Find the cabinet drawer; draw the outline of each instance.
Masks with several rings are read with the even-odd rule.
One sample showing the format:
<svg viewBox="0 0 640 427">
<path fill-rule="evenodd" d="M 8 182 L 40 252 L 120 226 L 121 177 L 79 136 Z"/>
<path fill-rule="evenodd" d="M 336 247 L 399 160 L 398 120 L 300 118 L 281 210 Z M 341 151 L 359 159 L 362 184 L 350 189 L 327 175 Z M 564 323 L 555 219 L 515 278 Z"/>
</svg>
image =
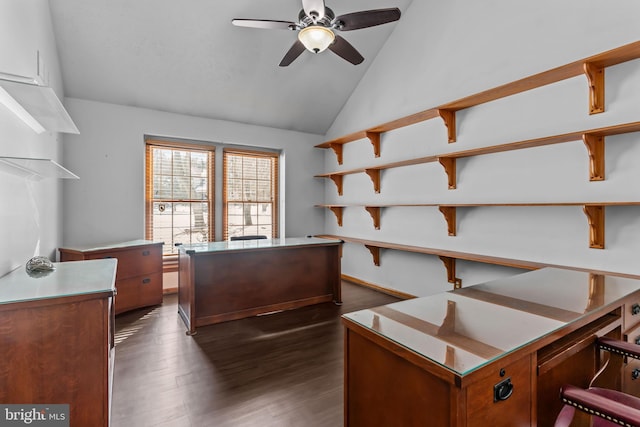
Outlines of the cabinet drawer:
<svg viewBox="0 0 640 427">
<path fill-rule="evenodd" d="M 637 396 L 640 395 L 640 361 L 632 358 L 628 358 L 628 362 L 623 366 L 622 373 L 622 391 L 629 394 Z"/>
<path fill-rule="evenodd" d="M 623 317 L 624 323 L 624 328 L 628 330 L 630 328 L 634 327 L 640 323 L 640 298 L 637 300 L 633 300 L 628 303 L 624 305 L 624 313 Z"/>
<path fill-rule="evenodd" d="M 640 325 L 639 325 L 625 332 L 624 337 L 623 337 L 625 341 L 632 343 L 636 343 L 636 344 L 640 345 Z"/>
<path fill-rule="evenodd" d="M 143 275 L 116 281 L 117 294 L 115 301 L 115 312 L 118 314 L 128 310 L 151 305 L 161 304 L 163 295 L 162 282 L 162 272 L 147 275 Z"/>
<path fill-rule="evenodd" d="M 623 365 L 622 374 L 622 390 L 627 393 L 634 395 L 640 395 L 640 361 L 629 357 L 625 359 L 628 362 Z M 640 344 L 640 324 L 624 334 L 624 338 L 627 342 Z"/>
<path fill-rule="evenodd" d="M 160 245 L 155 246 L 144 246 L 123 250 L 90 254 L 86 259 L 118 258 L 118 262 L 116 280 L 126 279 L 135 276 L 154 273 L 162 270 L 162 250 Z"/>
</svg>

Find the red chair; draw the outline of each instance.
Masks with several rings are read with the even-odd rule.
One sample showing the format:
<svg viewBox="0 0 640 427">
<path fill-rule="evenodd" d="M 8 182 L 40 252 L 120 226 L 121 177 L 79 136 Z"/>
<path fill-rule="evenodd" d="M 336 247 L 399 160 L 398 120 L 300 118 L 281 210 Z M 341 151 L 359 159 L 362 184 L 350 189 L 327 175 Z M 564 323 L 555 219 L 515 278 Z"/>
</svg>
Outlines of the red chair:
<svg viewBox="0 0 640 427">
<path fill-rule="evenodd" d="M 598 386 L 602 384 L 607 384 L 607 377 L 603 372 L 613 370 L 614 376 L 618 375 L 625 359 L 629 357 L 640 360 L 640 346 L 635 344 L 609 338 L 599 338 L 597 342 L 598 348 L 609 352 L 610 356 L 605 364 L 596 375 L 588 388 L 584 389 L 570 385 L 563 386 L 560 395 L 561 399 L 565 405 L 556 419 L 555 427 L 564 427 L 582 425 L 597 427 L 614 426 L 624 426 L 629 427 L 640 426 L 640 398 L 612 389 Z"/>
</svg>

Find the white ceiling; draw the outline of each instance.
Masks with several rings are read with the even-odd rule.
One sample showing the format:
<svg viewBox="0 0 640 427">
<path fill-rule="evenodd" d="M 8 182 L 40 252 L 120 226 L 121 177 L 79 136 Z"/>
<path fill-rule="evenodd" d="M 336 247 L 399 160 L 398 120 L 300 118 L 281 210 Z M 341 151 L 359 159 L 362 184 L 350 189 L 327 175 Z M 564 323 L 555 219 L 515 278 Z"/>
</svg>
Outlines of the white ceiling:
<svg viewBox="0 0 640 427">
<path fill-rule="evenodd" d="M 232 18 L 247 18 L 295 21 L 302 6 L 301 0 L 49 0 L 63 79 L 65 96 L 191 115 L 322 134 L 326 132 L 397 23 L 340 33 L 366 58 L 362 64 L 354 66 L 328 50 L 317 55 L 306 51 L 288 67 L 278 67 L 279 62 L 296 39 L 296 33 L 288 30 L 265 30 L 237 27 L 231 24 Z M 338 15 L 363 10 L 397 7 L 404 13 L 411 0 L 327 0 L 327 5 Z"/>
</svg>

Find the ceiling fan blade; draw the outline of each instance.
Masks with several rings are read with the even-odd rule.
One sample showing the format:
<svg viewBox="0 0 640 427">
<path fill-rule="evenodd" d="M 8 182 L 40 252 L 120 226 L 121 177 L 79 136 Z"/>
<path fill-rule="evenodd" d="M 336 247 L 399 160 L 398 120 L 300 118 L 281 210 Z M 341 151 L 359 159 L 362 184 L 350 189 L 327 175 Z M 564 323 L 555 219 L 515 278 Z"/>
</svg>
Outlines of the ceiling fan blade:
<svg viewBox="0 0 640 427">
<path fill-rule="evenodd" d="M 287 21 L 272 20 L 250 19 L 233 19 L 232 24 L 236 26 L 255 28 L 266 29 L 284 29 L 293 30 L 297 29 L 297 24 L 293 22 Z"/>
<path fill-rule="evenodd" d="M 399 8 L 389 8 L 387 9 L 380 9 L 363 11 L 346 14 L 336 17 L 334 26 L 338 29 L 344 31 L 354 30 L 364 28 L 380 25 L 399 20 L 401 15 Z"/>
<path fill-rule="evenodd" d="M 350 43 L 340 36 L 336 34 L 335 39 L 333 44 L 329 46 L 329 49 L 336 54 L 354 65 L 357 65 L 363 62 L 364 58 Z"/>
<path fill-rule="evenodd" d="M 325 5 L 324 0 L 302 0 L 303 8 L 307 16 L 311 18 L 315 22 L 322 19 L 325 14 Z"/>
<path fill-rule="evenodd" d="M 306 50 L 305 46 L 298 40 L 296 40 L 289 50 L 285 55 L 278 66 L 284 67 L 290 65 L 300 54 Z"/>
</svg>

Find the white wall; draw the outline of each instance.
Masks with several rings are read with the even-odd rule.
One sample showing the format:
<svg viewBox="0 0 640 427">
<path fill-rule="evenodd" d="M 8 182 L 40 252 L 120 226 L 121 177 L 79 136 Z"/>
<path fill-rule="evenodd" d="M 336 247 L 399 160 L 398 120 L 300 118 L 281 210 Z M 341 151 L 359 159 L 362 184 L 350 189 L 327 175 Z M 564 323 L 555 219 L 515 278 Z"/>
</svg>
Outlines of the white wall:
<svg viewBox="0 0 640 427">
<path fill-rule="evenodd" d="M 56 249 L 61 242 L 62 182 L 56 179 L 31 180 L 11 173 L 3 168 L 0 172 L 0 255 L 0 276 L 24 264 L 31 256 L 42 255 L 54 258 Z M 36 52 L 38 49 L 46 66 L 49 83 L 62 99 L 62 86 L 48 3 L 46 0 L 0 1 L 0 72 L 19 74 L 35 77 L 37 73 Z M 61 162 L 61 135 L 48 132 L 38 135 L 0 103 L 0 156 L 40 158 L 48 158 Z"/>
<path fill-rule="evenodd" d="M 64 161 L 81 179 L 65 185 L 64 245 L 90 245 L 144 238 L 144 195 L 145 135 L 150 135 L 189 139 L 207 142 L 235 144 L 284 150 L 285 162 L 286 227 L 281 235 L 300 236 L 322 232 L 323 214 L 312 206 L 322 198 L 323 184 L 312 176 L 322 169 L 322 155 L 312 145 L 322 142 L 320 136 L 218 120 L 214 120 L 70 98 L 66 100 L 68 110 L 80 130 L 80 135 L 66 135 Z"/>
<path fill-rule="evenodd" d="M 413 1 L 326 136 L 328 140 L 436 106 L 638 40 L 639 2 L 630 0 L 606 2 L 587 0 L 521 2 L 508 0 L 472 1 L 457 0 L 442 2 Z M 416 203 L 490 203 L 588 201 L 640 201 L 640 132 L 606 138 L 606 181 L 589 183 L 586 151 L 581 141 L 532 149 L 466 158 L 458 161 L 458 190 L 447 190 L 446 175 L 438 162 L 382 171 L 382 192 L 375 195 L 370 179 L 363 173 L 344 177 L 344 195 L 339 197 L 331 180 L 325 182 L 325 203 L 355 204 Z M 606 250 L 589 249 L 587 220 L 580 207 L 495 207 L 458 209 L 458 237 L 447 236 L 445 220 L 436 207 L 406 208 L 396 207 L 383 210 L 380 230 L 374 230 L 369 214 L 362 208 L 345 208 L 343 227 L 338 227 L 333 213 L 325 211 L 325 231 L 332 234 L 581 267 L 640 274 L 640 207 L 614 207 L 606 209 Z M 606 113 L 589 116 L 586 78 L 582 76 L 458 112 L 457 117 L 458 142 L 447 144 L 445 127 L 439 118 L 383 134 L 380 158 L 375 159 L 368 139 L 344 145 L 344 164 L 339 166 L 331 150 L 325 152 L 325 172 L 369 166 L 393 161 L 565 133 L 640 120 L 640 60 L 636 60 L 606 69 Z M 452 287 L 446 281 L 444 268 L 438 257 L 383 250 L 380 268 L 373 265 L 369 252 L 361 245 L 345 244 L 342 272 L 379 285 L 422 296 Z M 509 274 L 519 270 L 458 261 L 458 275 L 466 285 Z"/>
</svg>

